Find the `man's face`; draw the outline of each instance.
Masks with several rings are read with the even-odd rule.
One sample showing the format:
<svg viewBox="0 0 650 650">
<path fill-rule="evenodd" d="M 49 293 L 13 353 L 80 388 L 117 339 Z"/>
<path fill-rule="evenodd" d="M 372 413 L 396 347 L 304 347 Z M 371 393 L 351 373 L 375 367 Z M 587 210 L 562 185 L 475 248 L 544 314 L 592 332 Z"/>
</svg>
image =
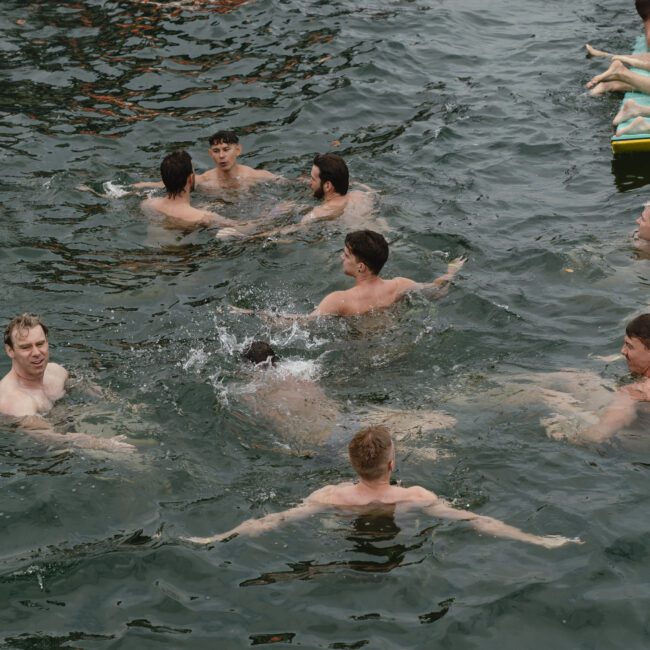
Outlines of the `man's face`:
<svg viewBox="0 0 650 650">
<path fill-rule="evenodd" d="M 241 148 L 239 144 L 225 143 L 221 142 L 210 145 L 209 154 L 218 168 L 226 172 L 230 171 L 235 167 L 237 159 L 241 152 Z"/>
<path fill-rule="evenodd" d="M 347 246 L 344 246 L 341 256 L 343 267 L 343 272 L 347 275 L 352 276 L 356 276 L 356 270 L 359 264 L 359 261 L 350 250 Z"/>
<path fill-rule="evenodd" d="M 629 371 L 634 374 L 645 375 L 650 369 L 650 351 L 639 338 L 625 336 L 623 345 L 620 353 L 625 357 L 627 362 Z"/>
<path fill-rule="evenodd" d="M 320 200 L 324 198 L 324 190 L 323 185 L 320 178 L 320 171 L 318 167 L 314 165 L 311 170 L 310 187 L 313 193 L 314 198 Z"/>
<path fill-rule="evenodd" d="M 645 205 L 642 213 L 636 221 L 639 227 L 638 230 L 638 237 L 646 240 L 650 241 L 650 205 Z"/>
<path fill-rule="evenodd" d="M 39 325 L 33 328 L 25 329 L 14 328 L 10 335 L 14 347 L 5 345 L 5 349 L 8 355 L 12 360 L 12 366 L 19 376 L 30 378 L 39 378 L 44 374 L 49 358 L 49 350 L 47 338 L 41 326 Z"/>
</svg>

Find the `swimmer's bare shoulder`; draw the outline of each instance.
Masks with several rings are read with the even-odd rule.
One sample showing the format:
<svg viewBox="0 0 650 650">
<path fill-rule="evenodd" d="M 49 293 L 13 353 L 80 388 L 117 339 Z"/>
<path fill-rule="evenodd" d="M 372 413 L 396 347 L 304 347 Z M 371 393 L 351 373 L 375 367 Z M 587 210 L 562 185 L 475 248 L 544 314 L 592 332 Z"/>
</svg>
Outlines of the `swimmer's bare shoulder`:
<svg viewBox="0 0 650 650">
<path fill-rule="evenodd" d="M 5 377 L 0 383 L 0 413 L 8 416 L 17 418 L 35 415 L 38 413 L 38 405 L 37 400 L 14 384 L 10 382 L 5 383 L 8 377 Z"/>
</svg>

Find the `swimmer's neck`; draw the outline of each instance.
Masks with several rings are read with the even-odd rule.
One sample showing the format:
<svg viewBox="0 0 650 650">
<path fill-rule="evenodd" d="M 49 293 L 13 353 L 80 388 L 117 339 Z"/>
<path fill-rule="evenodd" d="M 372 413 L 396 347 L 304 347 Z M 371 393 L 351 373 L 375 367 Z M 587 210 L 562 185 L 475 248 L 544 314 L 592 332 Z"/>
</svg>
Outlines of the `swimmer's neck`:
<svg viewBox="0 0 650 650">
<path fill-rule="evenodd" d="M 355 283 L 355 287 L 368 287 L 377 284 L 383 283 L 383 281 L 378 275 L 367 273 L 362 273 L 364 274 L 354 275 Z"/>
<path fill-rule="evenodd" d="M 184 189 L 181 193 L 173 197 L 168 195 L 164 199 L 169 203 L 186 205 L 190 205 L 190 193 Z"/>
<path fill-rule="evenodd" d="M 14 378 L 17 384 L 22 388 L 33 390 L 42 390 L 44 387 L 44 375 L 47 364 L 45 364 L 42 374 L 38 378 L 29 377 L 22 375 L 14 368 L 11 369 L 10 373 Z"/>
<path fill-rule="evenodd" d="M 341 200 L 347 200 L 347 195 L 342 195 L 332 189 L 330 192 L 325 192 L 324 196 L 322 200 L 322 205 L 324 206 L 328 204 L 341 202 Z"/>
<path fill-rule="evenodd" d="M 375 480 L 369 480 L 359 477 L 357 487 L 361 491 L 373 493 L 383 492 L 390 487 L 390 474 L 385 475 L 385 476 Z"/>
<path fill-rule="evenodd" d="M 217 179 L 222 182 L 225 181 L 238 181 L 242 175 L 245 167 L 238 163 L 236 163 L 231 169 L 225 170 L 216 165 L 215 170 Z"/>
</svg>

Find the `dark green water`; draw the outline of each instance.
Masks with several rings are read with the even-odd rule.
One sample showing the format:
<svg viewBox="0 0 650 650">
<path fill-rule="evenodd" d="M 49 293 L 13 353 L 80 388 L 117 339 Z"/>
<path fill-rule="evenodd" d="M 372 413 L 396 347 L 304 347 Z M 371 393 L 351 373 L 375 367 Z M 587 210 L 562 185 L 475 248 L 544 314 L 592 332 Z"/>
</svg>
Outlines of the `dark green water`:
<svg viewBox="0 0 650 650">
<path fill-rule="evenodd" d="M 0 10 L 2 95 L 0 110 L 3 218 L 0 222 L 1 321 L 25 310 L 39 311 L 51 328 L 52 359 L 109 391 L 99 399 L 75 389 L 50 414 L 56 425 L 106 436 L 125 432 L 141 447 L 130 460 L 49 448 L 6 427 L 0 430 L 0 647 L 24 649 L 244 648 L 255 645 L 313 648 L 571 649 L 646 648 L 649 641 L 648 448 L 579 449 L 548 440 L 539 421 L 542 410 L 492 398 L 502 376 L 574 367 L 616 381 L 625 376 L 625 365 L 594 359 L 618 351 L 625 321 L 646 307 L 650 268 L 632 249 L 630 235 L 645 195 L 648 161 L 612 161 L 608 126 L 619 100 L 587 98 L 581 87 L 603 64 L 584 60 L 583 43 L 624 51 L 641 30 L 631 0 L 523 2 L 460 0 L 345 3 L 253 0 L 247 3 L 157 6 L 136 1 L 24 2 L 5 0 Z M 443 272 L 448 254 L 470 257 L 449 298 L 434 304 L 415 298 L 379 319 L 283 328 L 228 312 L 228 304 L 308 310 L 328 291 L 348 286 L 339 262 L 343 228 L 317 228 L 290 245 L 221 243 L 205 232 L 164 237 L 140 214 L 138 196 L 104 198 L 76 189 L 82 183 L 96 190 L 154 177 L 161 157 L 173 147 L 188 147 L 199 170 L 208 168 L 206 137 L 223 126 L 239 129 L 246 153 L 242 161 L 295 178 L 308 172 L 312 156 L 337 140 L 355 178 L 380 192 L 379 213 L 390 223 L 391 257 L 384 273 L 427 280 Z M 456 523 L 416 519 L 372 521 L 327 515 L 266 534 L 198 550 L 177 542 L 178 536 L 212 534 L 250 517 L 287 508 L 316 487 L 351 476 L 335 448 L 304 458 L 287 453 L 282 432 L 261 420 L 238 397 L 249 380 L 236 351 L 252 336 L 269 336 L 283 357 L 306 362 L 353 427 L 371 405 L 444 410 L 458 419 L 456 427 L 411 440 L 411 451 L 399 453 L 399 478 L 538 534 L 580 535 L 586 543 L 553 551 L 484 536 Z M 232 217 L 262 213 L 280 199 L 309 200 L 307 191 L 295 184 L 225 199 L 195 197 Z M 436 463 L 412 450 L 433 446 L 444 453 Z"/>
</svg>

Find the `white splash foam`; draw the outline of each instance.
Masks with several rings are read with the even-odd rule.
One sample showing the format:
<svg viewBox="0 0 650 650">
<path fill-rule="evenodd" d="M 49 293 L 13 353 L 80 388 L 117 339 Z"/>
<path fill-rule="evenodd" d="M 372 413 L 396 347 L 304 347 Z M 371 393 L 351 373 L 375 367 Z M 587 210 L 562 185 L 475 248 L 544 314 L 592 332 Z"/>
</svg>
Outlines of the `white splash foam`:
<svg viewBox="0 0 650 650">
<path fill-rule="evenodd" d="M 105 193 L 108 198 L 120 198 L 130 193 L 124 187 L 110 181 L 106 181 L 108 182 L 103 183 L 103 189 Z"/>
</svg>

